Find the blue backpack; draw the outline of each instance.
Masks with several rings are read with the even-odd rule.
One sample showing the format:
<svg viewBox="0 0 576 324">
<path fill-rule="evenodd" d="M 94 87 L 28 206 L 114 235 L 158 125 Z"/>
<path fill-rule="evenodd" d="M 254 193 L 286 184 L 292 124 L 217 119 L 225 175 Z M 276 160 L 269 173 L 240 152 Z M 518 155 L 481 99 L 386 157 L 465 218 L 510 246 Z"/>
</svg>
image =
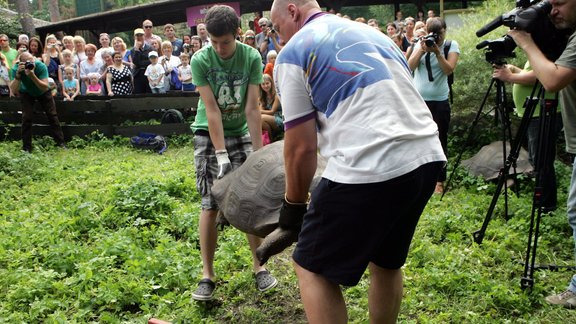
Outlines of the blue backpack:
<svg viewBox="0 0 576 324">
<path fill-rule="evenodd" d="M 178 75 L 178 71 L 177 69 L 173 69 L 170 74 L 171 74 L 170 79 L 170 83 L 172 87 L 176 90 L 182 90 L 182 82 L 179 80 Z"/>
<path fill-rule="evenodd" d="M 167 144 L 165 139 L 163 136 L 150 133 L 144 133 L 140 132 L 138 136 L 135 136 L 130 139 L 130 142 L 132 146 L 139 149 L 150 150 L 155 151 L 161 154 L 167 149 Z"/>
</svg>

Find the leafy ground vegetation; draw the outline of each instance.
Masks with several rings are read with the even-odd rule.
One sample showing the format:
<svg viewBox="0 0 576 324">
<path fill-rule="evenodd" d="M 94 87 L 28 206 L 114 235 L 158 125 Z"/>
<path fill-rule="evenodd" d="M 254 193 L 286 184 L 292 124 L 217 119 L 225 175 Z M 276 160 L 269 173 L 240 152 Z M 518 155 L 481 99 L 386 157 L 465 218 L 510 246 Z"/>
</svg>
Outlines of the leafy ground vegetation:
<svg viewBox="0 0 576 324">
<path fill-rule="evenodd" d="M 250 268 L 250 253 L 243 234 L 230 227 L 221 232 L 216 265 L 219 283 L 216 301 L 208 303 L 191 302 L 191 293 L 201 273 L 197 228 L 200 201 L 195 189 L 192 146 L 183 139 L 162 155 L 131 149 L 125 139 L 108 140 L 96 137 L 90 141 L 74 139 L 67 150 L 53 148 L 50 139 L 37 140 L 34 154 L 21 153 L 19 142 L 0 142 L 0 296 L 0 323 L 35 322 L 58 323 L 68 322 L 141 323 L 152 317 L 184 323 L 304 323 L 305 319 L 290 261 L 290 250 L 272 259 L 268 268 L 279 278 L 280 284 L 274 291 L 263 294 L 256 290 Z M 546 305 L 542 296 L 563 290 L 572 273 L 568 271 L 536 271 L 534 288 L 530 291 L 522 291 L 519 284 L 522 272 L 531 204 L 532 179 L 526 178 L 517 181 L 521 186 L 520 197 L 510 195 L 510 218 L 507 222 L 502 215 L 503 203 L 499 203 L 482 245 L 473 242 L 472 233 L 481 226 L 495 186 L 457 171 L 454 189 L 441 200 L 434 195 L 421 219 L 405 269 L 405 294 L 400 321 L 407 323 L 464 323 L 525 322 L 547 323 L 576 322 L 576 312 Z M 573 261 L 573 244 L 565 216 L 565 207 L 544 217 L 537 261 L 543 264 L 570 265 Z M 343 288 L 349 307 L 350 323 L 367 323 L 367 275 L 357 287 Z M 570 168 L 558 162 L 560 202 L 565 200 Z"/>
</svg>

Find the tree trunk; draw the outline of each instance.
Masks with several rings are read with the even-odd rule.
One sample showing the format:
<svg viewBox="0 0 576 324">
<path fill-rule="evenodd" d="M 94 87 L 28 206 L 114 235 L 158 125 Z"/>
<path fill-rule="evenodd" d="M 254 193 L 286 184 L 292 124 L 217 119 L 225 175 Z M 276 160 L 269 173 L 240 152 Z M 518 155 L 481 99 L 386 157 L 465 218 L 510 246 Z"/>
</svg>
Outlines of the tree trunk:
<svg viewBox="0 0 576 324">
<path fill-rule="evenodd" d="M 50 0 L 49 3 L 49 10 L 51 22 L 56 22 L 61 20 L 59 6 L 58 0 Z"/>
<path fill-rule="evenodd" d="M 30 13 L 30 4 L 28 0 L 15 0 L 14 3 L 16 7 L 16 11 L 18 12 L 19 20 L 25 33 L 33 37 L 36 33 L 35 28 L 32 17 Z"/>
</svg>

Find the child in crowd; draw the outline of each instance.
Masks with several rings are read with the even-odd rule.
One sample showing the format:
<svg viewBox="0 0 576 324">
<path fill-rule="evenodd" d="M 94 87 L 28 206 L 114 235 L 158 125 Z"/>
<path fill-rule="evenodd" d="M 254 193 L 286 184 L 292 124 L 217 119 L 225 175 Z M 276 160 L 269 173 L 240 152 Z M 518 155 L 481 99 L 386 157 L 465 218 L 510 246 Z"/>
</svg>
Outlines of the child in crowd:
<svg viewBox="0 0 576 324">
<path fill-rule="evenodd" d="M 180 56 L 181 64 L 178 68 L 178 77 L 182 84 L 182 91 L 186 91 L 190 92 L 195 91 L 196 88 L 192 81 L 192 72 L 190 64 L 189 66 L 190 55 L 184 51 Z"/>
<path fill-rule="evenodd" d="M 260 86 L 259 106 L 261 114 L 262 130 L 264 135 L 266 131 L 271 139 L 273 137 L 273 133 L 277 134 L 279 132 L 283 131 L 284 127 L 280 100 L 276 93 L 275 87 L 273 85 L 273 81 L 271 76 L 267 74 L 263 74 L 263 81 Z"/>
<path fill-rule="evenodd" d="M 53 97 L 57 96 L 58 92 L 58 87 L 55 81 L 52 77 L 48 77 L 48 83 L 49 89 L 51 93 L 52 97 Z"/>
<path fill-rule="evenodd" d="M 58 77 L 60 84 L 64 84 L 63 83 L 66 78 L 65 74 L 65 70 L 67 67 L 71 67 L 73 69 L 74 73 L 74 77 L 75 79 L 79 79 L 79 68 L 77 64 L 73 62 L 73 54 L 71 50 L 66 49 L 62 51 L 63 64 L 60 65 L 58 71 Z"/>
<path fill-rule="evenodd" d="M 165 71 L 161 64 L 158 63 L 158 54 L 156 51 L 152 51 L 148 54 L 151 63 L 147 67 L 145 72 L 145 76 L 147 76 L 152 93 L 165 93 L 164 82 Z"/>
<path fill-rule="evenodd" d="M 86 95 L 102 95 L 102 87 L 100 83 L 100 74 L 92 72 L 94 73 L 88 73 L 89 84 L 86 90 Z"/>
<path fill-rule="evenodd" d="M 64 101 L 73 101 L 80 92 L 80 85 L 78 80 L 74 74 L 78 72 L 71 66 L 69 66 L 64 69 L 65 73 L 65 78 L 62 83 L 63 87 L 63 91 Z"/>
<path fill-rule="evenodd" d="M 267 63 L 264 70 L 264 74 L 268 74 L 269 76 L 273 76 L 273 72 L 275 61 L 276 61 L 277 53 L 275 50 L 270 50 L 267 54 Z"/>
</svg>

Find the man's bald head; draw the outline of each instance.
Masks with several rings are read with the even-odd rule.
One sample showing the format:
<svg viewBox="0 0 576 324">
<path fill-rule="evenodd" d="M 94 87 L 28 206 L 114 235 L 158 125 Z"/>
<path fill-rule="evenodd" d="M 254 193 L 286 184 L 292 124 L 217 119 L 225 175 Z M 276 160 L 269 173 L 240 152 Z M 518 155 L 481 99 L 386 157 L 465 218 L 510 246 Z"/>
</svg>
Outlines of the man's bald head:
<svg viewBox="0 0 576 324">
<path fill-rule="evenodd" d="M 22 52 L 20 55 L 20 61 L 25 62 L 30 61 L 34 61 L 34 56 L 29 52 Z"/>
</svg>

